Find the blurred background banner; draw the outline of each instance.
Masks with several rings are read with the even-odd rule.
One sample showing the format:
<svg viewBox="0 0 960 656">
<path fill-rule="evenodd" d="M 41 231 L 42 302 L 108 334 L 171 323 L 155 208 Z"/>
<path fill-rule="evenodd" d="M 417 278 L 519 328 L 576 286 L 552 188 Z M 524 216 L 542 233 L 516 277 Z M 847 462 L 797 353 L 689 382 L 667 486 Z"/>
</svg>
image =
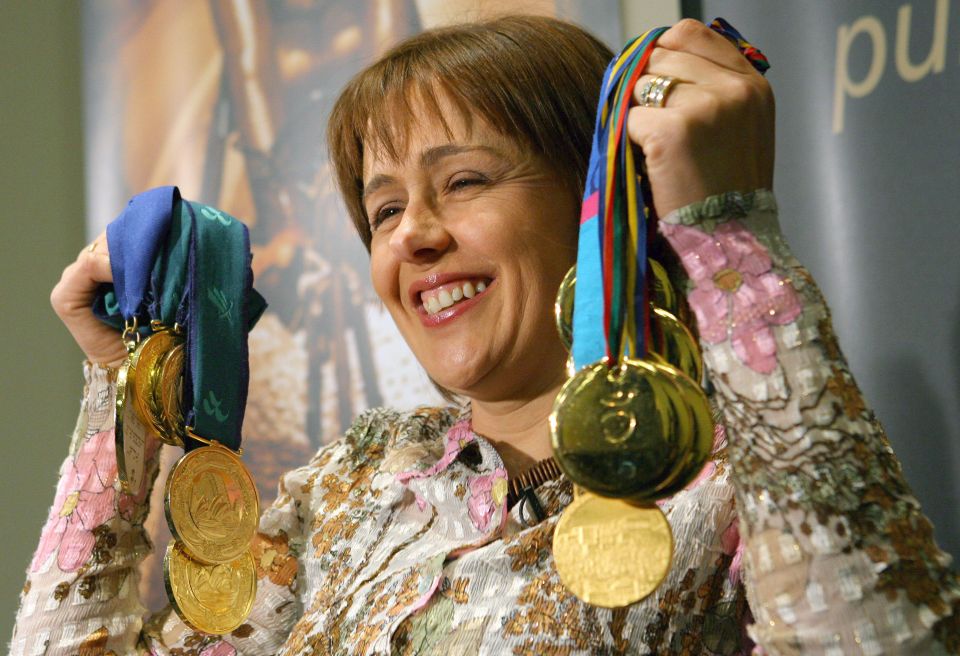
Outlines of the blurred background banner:
<svg viewBox="0 0 960 656">
<path fill-rule="evenodd" d="M 840 343 L 860 385 L 884 425 L 910 482 L 935 526 L 941 547 L 960 555 L 960 268 L 960 3 L 956 0 L 847 0 L 840 2 L 769 3 L 762 0 L 703 0 L 702 17 L 725 16 L 768 55 L 772 65 L 768 75 L 776 93 L 778 118 L 776 188 L 782 225 L 797 256 L 808 266 L 828 297 Z"/>
<path fill-rule="evenodd" d="M 327 117 L 340 90 L 355 73 L 402 39 L 430 27 L 495 15 L 506 10 L 552 15 L 578 22 L 616 49 L 621 41 L 620 1 L 587 2 L 564 0 L 505 2 L 470 0 L 287 0 L 271 2 L 256 0 L 127 0 L 84 4 L 83 31 L 88 235 L 97 235 L 133 194 L 159 185 L 178 184 L 184 197 L 214 205 L 243 220 L 250 227 L 255 285 L 271 305 L 250 336 L 251 379 L 244 431 L 245 460 L 257 480 L 264 505 L 274 500 L 279 474 L 306 462 L 319 446 L 338 438 L 362 409 L 385 404 L 400 407 L 442 402 L 377 300 L 368 279 L 368 257 L 334 189 L 324 138 Z M 153 512 L 147 521 L 159 547 L 168 539 L 162 512 Z M 162 603 L 162 587 L 146 578 L 151 604 Z M 180 454 L 172 448 L 165 454 L 167 468 Z"/>
</svg>

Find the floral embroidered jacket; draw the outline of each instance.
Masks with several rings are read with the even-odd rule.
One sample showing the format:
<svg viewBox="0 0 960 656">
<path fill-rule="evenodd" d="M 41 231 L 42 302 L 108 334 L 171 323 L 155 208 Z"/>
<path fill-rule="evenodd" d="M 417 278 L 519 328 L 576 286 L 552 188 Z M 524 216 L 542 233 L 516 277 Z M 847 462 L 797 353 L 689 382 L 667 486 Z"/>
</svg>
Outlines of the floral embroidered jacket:
<svg viewBox="0 0 960 656">
<path fill-rule="evenodd" d="M 469 415 L 454 409 L 374 410 L 362 414 L 342 439 L 320 450 L 308 464 L 283 476 L 278 499 L 263 514 L 254 549 L 260 588 L 250 618 L 229 636 L 215 637 L 191 631 L 169 610 L 145 621 L 137 593 L 137 566 L 152 547 L 143 530 L 147 493 L 156 472 L 156 444 L 148 455 L 150 475 L 135 495 L 120 492 L 113 443 L 114 371 L 88 365 L 86 391 L 69 456 L 63 464 L 57 494 L 24 586 L 11 649 L 12 654 L 389 654 L 735 654 L 751 648 L 773 654 L 960 653 L 960 586 L 903 476 L 885 435 L 861 396 L 833 336 L 830 317 L 818 289 L 783 243 L 771 193 L 717 196 L 669 215 L 659 225 L 687 272 L 689 304 L 696 314 L 709 379 L 721 414 L 713 459 L 690 486 L 662 504 L 674 531 L 676 550 L 670 575 L 654 595 L 628 608 L 609 610 L 583 604 L 562 587 L 552 560 L 551 541 L 559 513 L 572 499 L 568 481 L 548 481 L 536 490 L 550 516 L 529 528 L 505 504 L 508 475 L 495 449 L 470 429 Z"/>
</svg>

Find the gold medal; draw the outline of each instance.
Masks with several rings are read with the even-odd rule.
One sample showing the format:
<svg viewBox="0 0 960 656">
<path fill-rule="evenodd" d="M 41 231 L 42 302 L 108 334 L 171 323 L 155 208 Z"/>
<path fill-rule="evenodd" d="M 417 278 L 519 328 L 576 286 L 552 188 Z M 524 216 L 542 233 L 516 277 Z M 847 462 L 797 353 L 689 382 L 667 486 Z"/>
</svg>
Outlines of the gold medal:
<svg viewBox="0 0 960 656">
<path fill-rule="evenodd" d="M 256 531 L 259 519 L 259 497 L 252 476 L 233 451 L 217 444 L 192 450 L 175 464 L 166 482 L 165 507 L 167 518 L 173 535 L 182 542 L 193 558 L 206 563 L 225 563 L 233 560 L 247 550 Z"/>
<path fill-rule="evenodd" d="M 150 406 L 155 426 L 161 439 L 166 443 L 182 447 L 184 443 L 184 421 L 182 412 L 184 343 L 180 341 L 164 355 L 157 365 L 150 393 Z"/>
<path fill-rule="evenodd" d="M 635 506 L 619 500 L 606 499 L 586 492 L 574 500 L 564 511 L 556 527 L 553 540 L 553 554 L 557 570 L 564 585 L 580 599 L 592 605 L 610 608 L 622 607 L 642 600 L 658 587 L 670 569 L 673 549 L 672 532 L 665 516 L 657 506 Z"/>
<path fill-rule="evenodd" d="M 574 264 L 565 275 L 558 291 L 555 303 L 555 316 L 557 328 L 562 342 L 569 352 L 572 344 L 573 332 L 572 323 L 573 319 L 575 287 L 576 281 L 576 267 Z"/>
<path fill-rule="evenodd" d="M 675 289 L 670 280 L 665 268 L 658 262 L 652 258 L 648 258 L 650 277 L 648 289 L 650 290 L 650 300 L 656 306 L 665 310 L 676 317 L 686 326 L 690 327 L 690 311 L 685 299 L 682 295 L 676 293 Z"/>
<path fill-rule="evenodd" d="M 161 330 L 147 337 L 139 346 L 135 363 L 131 369 L 133 386 L 133 400 L 144 422 L 150 425 L 155 425 L 154 418 L 150 405 L 152 394 L 152 383 L 159 370 L 158 364 L 166 353 L 177 343 L 178 337 L 170 330 Z"/>
<path fill-rule="evenodd" d="M 649 495 L 631 498 L 633 502 L 643 501 L 650 502 L 671 496 L 685 487 L 699 474 L 712 452 L 714 432 L 714 424 L 709 402 L 702 388 L 679 370 L 668 364 L 657 363 L 658 367 L 673 375 L 672 381 L 680 393 L 682 403 L 687 410 L 692 421 L 690 430 L 691 438 L 688 446 L 677 463 L 678 469 L 677 476 L 672 479 L 669 484 Z"/>
<path fill-rule="evenodd" d="M 603 496 L 626 498 L 651 494 L 669 484 L 682 469 L 679 460 L 692 438 L 691 418 L 668 374 L 649 362 L 626 360 L 613 367 L 602 362 L 586 367 L 569 379 L 558 394 L 550 420 L 554 453 L 561 467 L 574 483 Z"/>
<path fill-rule="evenodd" d="M 168 596 L 176 612 L 184 622 L 194 629 L 205 633 L 219 635 L 229 633 L 242 624 L 251 611 L 257 588 L 255 563 L 249 550 L 244 551 L 239 557 L 229 562 L 218 564 L 204 564 L 190 557 L 181 543 L 172 543 L 168 546 L 164 561 L 164 579 Z"/>
<path fill-rule="evenodd" d="M 117 389 L 115 404 L 115 447 L 118 469 L 118 477 L 124 492 L 134 494 L 140 490 L 144 469 L 145 452 L 149 429 L 142 420 L 132 400 L 134 394 L 131 372 L 135 370 L 141 344 L 137 344 L 128 355 L 118 372 Z"/>
<path fill-rule="evenodd" d="M 656 306 L 676 315 L 679 302 L 678 297 L 664 267 L 658 262 L 652 258 L 648 258 L 648 265 L 651 276 L 648 284 L 648 288 L 651 292 L 650 299 Z"/>
<path fill-rule="evenodd" d="M 683 324 L 672 314 L 661 308 L 653 307 L 650 318 L 651 333 L 653 338 L 649 349 L 660 355 L 669 363 L 698 383 L 702 380 L 703 372 L 703 362 L 698 342 L 687 327 Z"/>
</svg>

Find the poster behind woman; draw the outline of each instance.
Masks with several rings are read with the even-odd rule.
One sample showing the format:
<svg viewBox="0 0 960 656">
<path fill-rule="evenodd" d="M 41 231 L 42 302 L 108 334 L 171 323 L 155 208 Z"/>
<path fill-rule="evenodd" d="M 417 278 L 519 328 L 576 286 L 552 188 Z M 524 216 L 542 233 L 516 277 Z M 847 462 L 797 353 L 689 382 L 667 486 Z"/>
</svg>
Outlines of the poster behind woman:
<svg viewBox="0 0 960 656">
<path fill-rule="evenodd" d="M 96 235 L 119 211 L 131 195 L 158 185 L 177 184 L 185 197 L 216 206 L 243 220 L 250 228 L 256 286 L 271 305 L 250 336 L 251 380 L 244 432 L 245 461 L 256 477 L 264 505 L 273 500 L 280 473 L 305 462 L 318 447 L 335 439 L 362 409 L 385 404 L 404 408 L 441 400 L 377 301 L 368 281 L 367 256 L 340 204 L 331 177 L 324 140 L 326 117 L 338 91 L 353 74 L 402 39 L 423 29 L 510 11 L 556 15 L 582 24 L 615 48 L 620 40 L 619 1 L 585 2 L 566 0 L 483 1 L 479 0 L 286 0 L 268 3 L 255 1 L 125 0 L 84 4 L 84 88 L 89 234 Z M 159 548 L 169 538 L 155 497 L 148 527 Z M 149 607 L 163 605 L 162 587 L 157 579 L 145 579 Z M 166 466 L 180 455 L 169 448 Z M 156 572 L 155 561 L 144 565 Z"/>
</svg>

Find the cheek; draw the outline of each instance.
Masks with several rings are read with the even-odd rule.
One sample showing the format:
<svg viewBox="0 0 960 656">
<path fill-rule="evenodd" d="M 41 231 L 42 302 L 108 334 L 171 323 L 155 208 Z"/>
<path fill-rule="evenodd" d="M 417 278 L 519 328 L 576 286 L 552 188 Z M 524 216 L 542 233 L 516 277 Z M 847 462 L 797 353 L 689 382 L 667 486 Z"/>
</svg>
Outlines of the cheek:
<svg viewBox="0 0 960 656">
<path fill-rule="evenodd" d="M 375 244 L 371 246 L 370 263 L 370 277 L 375 292 L 383 303 L 392 311 L 393 305 L 399 301 L 398 267 L 395 259 L 390 256 L 389 249 L 382 248 Z"/>
</svg>

